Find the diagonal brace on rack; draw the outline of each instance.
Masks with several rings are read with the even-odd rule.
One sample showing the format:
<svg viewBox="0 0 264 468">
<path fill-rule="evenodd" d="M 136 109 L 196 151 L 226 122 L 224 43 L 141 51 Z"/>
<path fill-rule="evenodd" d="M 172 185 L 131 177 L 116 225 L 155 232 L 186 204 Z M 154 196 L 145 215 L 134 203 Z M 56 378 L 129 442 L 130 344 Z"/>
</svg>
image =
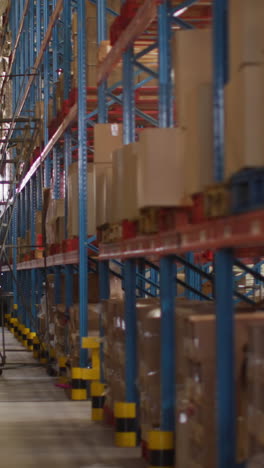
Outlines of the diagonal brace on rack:
<svg viewBox="0 0 264 468">
<path fill-rule="evenodd" d="M 137 108 L 135 108 L 135 111 L 136 115 L 137 115 L 150 123 L 154 126 L 157 127 L 158 125 L 158 121 L 147 114 Z M 108 91 L 107 90 L 107 94 L 114 100 L 119 104 L 122 105 L 123 101 L 122 100 L 122 94 L 121 94 L 118 96 L 116 96 L 112 93 Z"/>
</svg>

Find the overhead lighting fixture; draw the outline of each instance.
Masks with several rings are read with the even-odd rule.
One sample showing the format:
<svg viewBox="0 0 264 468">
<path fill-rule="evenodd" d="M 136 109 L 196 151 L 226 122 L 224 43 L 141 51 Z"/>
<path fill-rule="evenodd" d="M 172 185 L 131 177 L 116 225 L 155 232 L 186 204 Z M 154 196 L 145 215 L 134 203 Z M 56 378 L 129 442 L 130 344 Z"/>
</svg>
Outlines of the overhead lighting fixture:
<svg viewBox="0 0 264 468">
<path fill-rule="evenodd" d="M 188 8 L 189 7 L 185 7 L 177 11 L 173 14 L 174 17 L 178 17 L 182 15 Z"/>
</svg>

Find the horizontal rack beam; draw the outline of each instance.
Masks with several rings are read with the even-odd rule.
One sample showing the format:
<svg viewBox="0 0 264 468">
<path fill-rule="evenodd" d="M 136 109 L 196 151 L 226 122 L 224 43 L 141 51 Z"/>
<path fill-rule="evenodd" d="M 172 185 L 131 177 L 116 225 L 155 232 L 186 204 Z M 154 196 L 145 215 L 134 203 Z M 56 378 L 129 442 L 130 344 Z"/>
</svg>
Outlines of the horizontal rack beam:
<svg viewBox="0 0 264 468">
<path fill-rule="evenodd" d="M 112 244 L 101 244 L 100 249 L 99 260 L 105 260 L 119 258 L 126 259 L 153 256 L 159 257 L 175 253 L 180 254 L 193 251 L 224 248 L 264 247 L 264 211 L 261 210 L 220 219 L 216 219 L 200 224 L 187 225 L 176 231 L 154 235 L 138 237 Z"/>
</svg>

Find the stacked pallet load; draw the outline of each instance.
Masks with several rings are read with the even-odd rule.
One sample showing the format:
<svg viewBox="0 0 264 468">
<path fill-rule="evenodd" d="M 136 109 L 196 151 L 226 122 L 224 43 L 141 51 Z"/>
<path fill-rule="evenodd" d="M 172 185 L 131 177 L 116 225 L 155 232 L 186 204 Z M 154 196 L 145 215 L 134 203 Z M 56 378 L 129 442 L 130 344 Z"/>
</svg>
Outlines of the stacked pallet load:
<svg viewBox="0 0 264 468">
<path fill-rule="evenodd" d="M 249 337 L 248 356 L 247 378 L 248 410 L 248 437 L 249 455 L 250 459 L 258 456 L 260 461 L 264 464 L 264 443 L 262 427 L 263 415 L 264 408 L 263 407 L 263 374 L 264 354 L 263 345 L 264 327 L 252 326 L 250 329 Z"/>
<path fill-rule="evenodd" d="M 231 190 L 231 209 L 233 213 L 252 210 L 264 205 L 264 198 L 262 192 L 256 196 L 251 187 L 257 186 L 258 180 L 263 179 L 263 171 L 264 161 L 263 157 L 264 145 L 264 136 L 262 127 L 263 117 L 264 89 L 263 85 L 264 73 L 264 56 L 263 51 L 264 41 L 262 31 L 264 16 L 264 6 L 262 0 L 231 0 L 229 7 L 229 54 L 230 58 L 229 69 L 229 80 L 225 88 L 225 107 L 226 165 L 225 176 L 230 180 Z M 240 196 L 243 190 L 243 197 Z"/>
</svg>

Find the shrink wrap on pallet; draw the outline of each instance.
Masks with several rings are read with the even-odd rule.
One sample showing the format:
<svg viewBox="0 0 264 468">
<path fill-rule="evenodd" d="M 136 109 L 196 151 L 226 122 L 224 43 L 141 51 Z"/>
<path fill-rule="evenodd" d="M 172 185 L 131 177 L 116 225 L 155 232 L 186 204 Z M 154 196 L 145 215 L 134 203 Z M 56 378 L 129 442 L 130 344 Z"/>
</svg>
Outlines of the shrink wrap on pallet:
<svg viewBox="0 0 264 468">
<path fill-rule="evenodd" d="M 264 89 L 263 85 L 264 79 L 264 65 L 249 65 L 244 67 L 238 72 L 233 77 L 226 87 L 225 92 L 225 121 L 226 143 L 226 161 L 225 174 L 228 178 L 234 173 L 244 168 L 263 166 L 264 162 Z"/>
<path fill-rule="evenodd" d="M 184 133 L 181 129 L 171 128 L 153 129 L 149 128 L 142 131 L 140 134 L 138 154 L 137 177 L 137 190 L 138 194 L 137 201 L 138 208 L 181 206 L 186 192 L 185 169 L 184 138 Z"/>
<path fill-rule="evenodd" d="M 112 163 L 95 163 L 94 166 L 95 190 L 96 190 L 96 227 L 99 227 L 110 222 L 112 214 L 112 178 L 113 172 L 112 167 Z"/>
<path fill-rule="evenodd" d="M 119 148 L 123 146 L 123 124 L 111 123 L 113 124 L 96 124 L 94 127 L 94 163 L 112 163 L 112 152 Z"/>
<path fill-rule="evenodd" d="M 212 83 L 213 71 L 213 65 L 212 60 L 213 56 L 212 45 L 213 34 L 211 29 L 207 29 L 201 30 L 196 29 L 192 30 L 180 30 L 175 33 L 173 39 L 173 56 L 174 74 L 175 88 L 176 116 L 178 125 L 184 128 L 187 126 L 186 104 L 186 100 L 191 91 L 202 83 Z"/>
<path fill-rule="evenodd" d="M 232 79 L 235 74 L 242 66 L 252 64 L 253 65 L 264 63 L 264 37 L 263 33 L 264 13 L 264 4 L 262 0 L 230 0 L 228 16 L 229 20 L 229 57 L 230 75 Z"/>
<path fill-rule="evenodd" d="M 186 163 L 185 167 L 186 171 L 186 194 L 194 194 L 204 191 L 206 186 L 213 184 L 214 180 L 213 173 L 213 101 L 212 97 L 213 93 L 212 84 L 201 84 L 190 92 L 186 101 L 186 116 L 187 120 L 185 142 L 185 157 Z"/>
</svg>

